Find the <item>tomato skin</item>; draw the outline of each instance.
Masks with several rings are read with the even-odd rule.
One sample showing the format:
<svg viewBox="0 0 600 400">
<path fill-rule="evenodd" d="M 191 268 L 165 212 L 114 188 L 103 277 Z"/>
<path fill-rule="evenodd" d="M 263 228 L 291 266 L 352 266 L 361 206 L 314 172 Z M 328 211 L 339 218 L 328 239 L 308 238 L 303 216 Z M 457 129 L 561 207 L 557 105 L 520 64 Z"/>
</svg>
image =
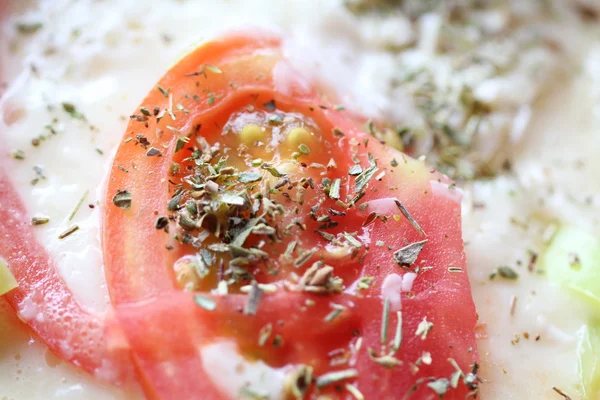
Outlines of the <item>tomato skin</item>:
<svg viewBox="0 0 600 400">
<path fill-rule="evenodd" d="M 117 153 L 105 199 L 103 241 L 109 291 L 123 329 L 133 349 L 134 358 L 148 398 L 222 398 L 222 394 L 205 378 L 198 348 L 219 339 L 228 338 L 236 341 L 242 353 L 257 352 L 273 367 L 304 363 L 314 365 L 316 374 L 327 373 L 330 367 L 323 355 L 328 353 L 329 338 L 335 338 L 337 347 L 354 346 L 361 337 L 362 349 L 349 365 L 361 372 L 352 382 L 367 398 L 396 399 L 411 395 L 416 399 L 436 398 L 437 394 L 427 386 L 431 379 L 448 378 L 456 371 L 450 359 L 466 374 L 478 360 L 474 334 L 476 316 L 466 273 L 460 223 L 460 205 L 448 179 L 434 171 L 429 171 L 425 165 L 379 143 L 363 131 L 355 116 L 336 111 L 332 103 L 295 79 L 282 86 L 278 74 L 292 69 L 283 61 L 277 38 L 234 36 L 200 47 L 173 67 L 158 84 L 174 96 L 172 102 L 182 104 L 189 114 L 177 114 L 175 119 L 131 121 L 124 138 L 143 134 L 162 146 L 163 157 L 147 157 L 144 151 L 132 141 L 124 142 Z M 222 126 L 230 114 L 250 104 L 259 107 L 272 99 L 282 112 L 298 112 L 306 115 L 317 124 L 333 147 L 322 150 L 323 156 L 334 154 L 346 189 L 352 189 L 352 182 L 347 177 L 353 141 L 365 147 L 357 157 L 365 166 L 370 151 L 388 176 L 380 181 L 373 179 L 361 202 L 369 203 L 364 210 L 357 207 L 347 209 L 343 227 L 336 229 L 362 232 L 370 237 L 370 248 L 361 265 L 333 265 L 341 269 L 357 268 L 362 277 L 375 277 L 370 287 L 359 294 L 340 294 L 318 297 L 313 312 L 305 310 L 306 294 L 288 293 L 265 295 L 256 316 L 243 315 L 241 311 L 246 297 L 241 295 L 215 296 L 216 309 L 210 313 L 194 304 L 192 295 L 176 289 L 171 266 L 181 253 L 164 249 L 170 240 L 164 232 L 152 228 L 158 215 L 165 215 L 169 192 L 168 173 L 179 131 L 188 132 L 201 125 L 199 134 L 210 140 L 218 133 L 211 126 Z M 401 365 L 389 370 L 370 359 L 367 349 L 381 349 L 382 288 L 386 275 L 407 273 L 392 261 L 393 250 L 423 239 L 428 240 L 415 266 L 421 270 L 409 293 L 402 295 L 402 346 L 395 356 Z M 262 326 L 280 319 L 293 328 L 286 331 L 288 346 L 276 351 L 257 349 L 256 341 Z M 324 321 L 325 312 L 331 311 L 329 303 L 347 302 L 348 321 L 332 326 Z M 111 200 L 117 191 L 126 189 L 132 193 L 132 209 L 124 210 L 111 205 Z M 167 108 L 170 100 L 154 88 L 141 106 Z M 400 214 L 395 202 L 397 197 L 423 228 L 425 236 Z M 443 398 L 462 399 L 470 392 L 463 380 Z M 348 392 L 339 393 L 337 384 L 309 394 L 309 399 L 325 392 L 337 398 L 351 398 Z M 364 228 L 362 223 L 372 211 L 390 217 L 386 222 L 378 221 Z M 196 93 L 195 81 L 205 89 L 198 103 L 184 97 L 181 93 Z M 415 333 L 425 317 L 433 326 L 425 339 Z M 203 76 L 192 75 L 206 64 L 219 66 L 221 73 L 205 72 Z M 428 351 L 434 361 L 430 365 L 417 361 Z M 389 336 L 393 336 L 396 318 L 394 313 L 390 316 Z M 344 133 L 342 138 L 333 136 L 334 127 Z M 335 201 L 327 199 L 324 207 L 335 206 Z M 310 225 L 304 236 L 315 235 Z M 399 164 L 399 168 L 388 168 L 393 161 Z M 384 247 L 375 246 L 378 241 L 386 242 Z M 154 139 L 154 132 L 160 132 L 160 139 Z M 118 166 L 131 170 L 125 174 Z"/>
<path fill-rule="evenodd" d="M 119 327 L 114 325 L 107 316 L 96 314 L 80 305 L 59 275 L 53 261 L 43 247 L 37 241 L 25 208 L 4 170 L 0 168 L 0 251 L 0 256 L 6 260 L 20 286 L 3 296 L 18 313 L 26 310 L 28 315 L 34 310 L 35 315 L 25 321 L 47 346 L 58 356 L 83 369 L 104 379 L 119 383 L 124 383 L 133 380 L 134 372 L 130 364 L 130 356 L 127 344 L 122 338 Z"/>
<path fill-rule="evenodd" d="M 277 360 L 269 364 L 274 368 L 282 368 L 302 358 L 314 358 L 337 349 L 340 340 L 357 340 L 361 321 L 360 314 L 374 308 L 380 302 L 373 299 L 356 299 L 351 296 L 336 297 L 336 303 L 347 309 L 331 323 L 323 324 L 324 318 L 331 312 L 330 299 L 320 296 L 311 296 L 295 293 L 266 294 L 256 315 L 249 318 L 241 312 L 246 301 L 246 295 L 212 296 L 216 303 L 215 311 L 207 311 L 197 306 L 189 294 L 175 291 L 158 298 L 120 307 L 121 324 L 129 336 L 134 349 L 136 364 L 142 368 L 145 392 L 149 398 L 226 399 L 211 383 L 201 378 L 205 374 L 203 361 L 198 353 L 201 348 L 209 344 L 235 339 L 241 352 L 255 348 L 262 328 L 270 323 L 273 329 L 265 346 L 251 352 L 259 359 L 275 356 Z M 316 363 L 313 372 L 321 374 L 329 370 L 328 363 Z M 175 378 L 174 382 L 164 380 L 164 368 L 169 368 Z M 277 335 L 286 338 L 281 345 L 274 346 L 273 339 Z M 299 336 L 304 337 L 311 346 L 307 347 L 306 342 L 293 340 Z M 171 334 L 165 335 L 165 325 L 172 326 Z M 315 302 L 310 306 L 305 306 L 308 298 Z M 194 371 L 193 377 L 188 371 Z"/>
<path fill-rule="evenodd" d="M 193 129 L 193 125 L 213 120 L 227 104 L 228 99 L 235 93 L 246 102 L 254 93 L 253 86 L 238 90 L 230 87 L 221 76 L 212 74 L 210 79 L 216 79 L 213 91 L 217 99 L 211 106 L 206 95 L 201 99 L 202 108 L 191 99 L 179 98 L 174 100 L 192 111 L 184 118 L 182 114 L 175 122 L 165 118 L 157 125 L 154 119 L 148 121 L 149 127 L 145 129 L 142 123 L 133 121 L 128 125 L 126 137 L 134 138 L 138 132 L 143 131 L 153 138 L 157 128 L 162 130 L 160 143 L 167 146 L 163 157 L 148 157 L 132 142 L 123 144 L 115 158 L 106 193 L 104 214 L 103 239 L 107 281 L 112 301 L 118 304 L 154 296 L 172 288 L 171 277 L 166 268 L 175 261 L 171 254 L 161 250 L 166 246 L 165 236 L 160 231 L 146 229 L 154 224 L 157 212 L 163 214 L 169 197 L 169 184 L 166 178 L 147 185 L 135 170 L 147 173 L 146 178 L 157 177 L 167 177 L 177 136 L 169 126 L 185 133 Z M 157 85 L 179 94 L 194 86 L 195 79 L 202 81 L 203 77 L 189 77 L 181 83 L 181 76 L 191 72 L 197 72 L 202 64 L 212 64 L 258 50 L 264 53 L 264 63 L 273 63 L 279 39 L 271 37 L 248 38 L 244 36 L 237 36 L 226 40 L 210 42 L 192 57 L 186 57 L 173 67 Z M 112 199 L 116 192 L 124 189 L 130 190 L 133 198 L 131 209 L 126 211 L 112 206 Z M 142 103 L 163 110 L 169 107 L 169 99 L 154 88 Z M 252 81 L 262 70 L 252 63 L 244 65 L 243 79 Z M 272 83 L 265 80 L 256 83 L 256 89 Z M 134 264 L 138 265 L 135 270 L 120 267 Z M 135 171 L 124 173 L 119 166 Z M 135 277 L 130 275 L 135 271 Z"/>
</svg>

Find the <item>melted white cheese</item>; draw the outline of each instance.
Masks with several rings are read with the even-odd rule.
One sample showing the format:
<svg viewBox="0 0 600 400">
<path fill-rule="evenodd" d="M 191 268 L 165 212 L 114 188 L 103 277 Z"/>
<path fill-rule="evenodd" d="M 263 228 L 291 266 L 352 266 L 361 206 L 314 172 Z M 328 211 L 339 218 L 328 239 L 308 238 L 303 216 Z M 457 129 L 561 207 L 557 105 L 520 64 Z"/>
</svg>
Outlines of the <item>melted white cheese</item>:
<svg viewBox="0 0 600 400">
<path fill-rule="evenodd" d="M 573 398 L 581 398 L 576 350 L 582 329 L 597 312 L 587 303 L 567 290 L 550 283 L 540 274 L 528 272 L 529 250 L 538 250 L 544 238 L 545 221 L 566 221 L 600 236 L 600 181 L 596 178 L 600 167 L 600 143 L 597 139 L 600 130 L 598 69 L 594 67 L 568 82 L 561 82 L 554 95 L 537 105 L 523 145 L 519 148 L 514 168 L 515 176 L 475 184 L 467 190 L 468 196 L 464 204 L 463 227 L 472 288 L 481 323 L 486 327 L 487 337 L 478 342 L 482 365 L 481 376 L 487 379 L 482 391 L 493 399 L 554 398 L 553 386 L 560 388 Z M 520 275 L 517 281 L 489 280 L 489 274 L 499 265 L 510 265 Z M 592 47 L 585 64 L 590 65 L 598 56 L 598 47 Z"/>
<path fill-rule="evenodd" d="M 31 214 L 49 216 L 51 223 L 37 227 L 38 238 L 56 260 L 61 274 L 83 305 L 103 311 L 109 303 L 103 277 L 99 232 L 99 207 L 98 200 L 103 197 L 103 181 L 131 113 L 165 70 L 189 48 L 226 30 L 254 26 L 290 33 L 294 40 L 286 42 L 285 53 L 308 78 L 326 82 L 338 88 L 343 101 L 373 116 L 382 115 L 395 121 L 413 120 L 417 114 L 406 93 L 390 84 L 402 74 L 402 65 L 436 65 L 436 81 L 452 82 L 451 61 L 434 55 L 438 22 L 433 15 L 422 20 L 418 48 L 399 56 L 384 50 L 387 45 L 402 46 L 419 36 L 403 15 L 357 19 L 343 8 L 340 0 L 319 2 L 300 0 L 275 2 L 268 0 L 196 1 L 171 0 L 121 1 L 23 1 L 12 0 L 0 24 L 0 81 L 9 83 L 0 100 L 0 154 Z M 540 232 L 532 216 L 540 214 L 566 220 L 598 233 L 600 181 L 594 173 L 600 170 L 598 131 L 600 127 L 600 48 L 589 45 L 591 34 L 564 25 L 577 45 L 571 46 L 573 61 L 589 50 L 578 79 L 565 81 L 546 102 L 529 106 L 547 80 L 547 69 L 530 76 L 531 66 L 542 59 L 554 64 L 549 54 L 527 55 L 518 71 L 502 79 L 485 81 L 475 88 L 477 95 L 506 110 L 520 104 L 516 121 L 501 113 L 483 129 L 485 140 L 478 144 L 482 153 L 494 153 L 502 139 L 497 133 L 507 126 L 515 159 L 515 176 L 477 183 L 464 188 L 464 235 L 475 302 L 488 336 L 479 340 L 483 398 L 519 399 L 553 398 L 552 386 L 558 386 L 577 399 L 576 340 L 591 311 L 568 293 L 520 267 L 517 282 L 489 281 L 489 273 L 499 265 L 525 264 L 527 249 L 538 244 Z M 137 397 L 102 384 L 52 356 L 0 302 L 0 399 L 124 399 Z M 237 364 L 247 365 L 238 383 L 257 382 L 260 389 L 276 394 L 281 383 L 281 372 L 246 363 L 230 345 L 218 344 L 201 349 L 209 370 L 231 371 Z M 503 13 L 484 15 L 490 30 L 501 30 L 506 23 Z M 17 34 L 15 24 L 42 22 L 43 28 L 31 35 Z M 73 103 L 87 120 L 72 119 L 63 109 L 61 102 Z M 289 83 L 290 71 L 281 67 L 276 77 L 283 91 Z M 215 373 L 214 382 L 228 394 L 240 387 L 228 384 Z M 81 228 L 63 241 L 57 238 L 59 234 L 75 223 Z M 35 165 L 42 166 L 45 178 L 32 187 Z M 486 71 L 470 70 L 461 79 L 476 81 Z M 34 318 L 36 311 L 24 304 L 20 312 L 23 319 Z M 72 221 L 67 218 L 85 192 L 89 193 Z M 437 194 L 455 196 L 448 188 L 432 185 Z M 15 160 L 9 155 L 16 150 L 24 150 L 26 160 Z M 31 140 L 40 135 L 48 137 L 37 147 L 31 146 Z M 231 357 L 229 365 L 220 361 L 224 353 Z M 514 2 L 515 6 L 527 9 L 529 2 Z M 526 229 L 514 221 L 532 222 Z M 471 206 L 485 202 L 485 208 Z"/>
<path fill-rule="evenodd" d="M 204 369 L 222 394 L 231 398 L 242 399 L 251 398 L 249 393 L 265 396 L 271 400 L 276 400 L 284 398 L 284 382 L 286 374 L 286 370 L 271 368 L 261 361 L 251 362 L 247 361 L 238 351 L 237 345 L 233 342 L 217 342 L 203 347 L 200 352 Z"/>
<path fill-rule="evenodd" d="M 397 274 L 389 274 L 384 280 L 381 287 L 381 295 L 382 299 L 387 299 L 390 303 L 390 309 L 393 313 L 402 309 L 401 296 L 402 289 L 403 283 L 403 277 Z"/>
</svg>

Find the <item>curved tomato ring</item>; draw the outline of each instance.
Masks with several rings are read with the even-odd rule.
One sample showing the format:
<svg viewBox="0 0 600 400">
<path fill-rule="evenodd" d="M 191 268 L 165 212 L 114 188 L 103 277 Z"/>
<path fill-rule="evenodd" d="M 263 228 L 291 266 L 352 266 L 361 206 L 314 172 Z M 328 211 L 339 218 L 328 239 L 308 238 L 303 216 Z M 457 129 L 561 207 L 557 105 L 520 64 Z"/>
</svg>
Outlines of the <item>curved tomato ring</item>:
<svg viewBox="0 0 600 400">
<path fill-rule="evenodd" d="M 6 260 L 19 286 L 4 296 L 10 305 L 17 311 L 28 314 L 26 322 L 47 346 L 61 358 L 105 380 L 121 383 L 131 380 L 133 376 L 128 346 L 121 334 L 118 326 L 111 319 L 85 309 L 75 298 L 58 273 L 51 258 L 43 247 L 37 241 L 25 208 L 4 170 L 0 169 L 0 195 L 2 202 L 0 209 L 0 256 Z"/>
<path fill-rule="evenodd" d="M 197 350 L 229 322 L 237 320 L 243 334 L 238 340 L 241 347 L 248 337 L 256 338 L 261 326 L 275 315 L 289 315 L 288 304 L 300 305 L 306 295 L 288 294 L 267 296 L 255 317 L 239 316 L 239 309 L 244 297 L 240 295 L 215 296 L 219 318 L 195 305 L 190 294 L 175 289 L 171 267 L 178 253 L 166 251 L 167 240 L 163 232 L 153 228 L 157 215 L 165 215 L 169 192 L 168 173 L 179 133 L 191 132 L 194 126 L 207 126 L 249 103 L 259 105 L 274 100 L 281 111 L 300 111 L 310 116 L 325 133 L 337 128 L 360 143 L 369 138 L 354 120 L 335 110 L 330 102 L 315 93 L 282 58 L 279 39 L 275 37 L 234 35 L 199 47 L 173 67 L 143 101 L 142 106 L 163 110 L 179 104 L 190 113 L 173 118 L 132 120 L 116 156 L 105 197 L 103 240 L 108 286 L 120 321 L 134 351 L 134 357 L 146 394 L 151 398 L 222 398 L 222 394 L 205 377 L 203 364 Z M 434 379 L 411 368 L 425 349 L 423 342 L 436 351 L 435 357 L 443 357 L 430 370 L 440 376 L 451 377 L 457 364 L 465 374 L 477 361 L 474 334 L 476 316 L 464 268 L 465 260 L 460 233 L 460 207 L 451 194 L 436 195 L 431 192 L 450 183 L 445 177 L 427 169 L 424 165 L 378 143 L 373 143 L 369 149 L 388 162 L 396 156 L 403 164 L 394 178 L 408 186 L 397 188 L 395 195 L 414 211 L 413 215 L 427 232 L 430 245 L 420 255 L 433 264 L 416 286 L 414 298 L 403 299 L 403 306 L 408 312 L 403 321 L 404 351 L 399 356 L 404 364 L 395 369 L 378 368 L 375 372 L 360 375 L 355 381 L 367 398 L 393 399 L 412 393 L 419 398 L 433 398 L 434 392 L 425 385 Z M 326 330 L 330 337 L 350 326 L 361 330 L 366 342 L 375 345 L 380 335 L 382 302 L 379 298 L 382 282 L 379 278 L 363 298 L 353 297 L 348 317 Z M 365 258 L 363 275 L 392 274 L 398 267 L 389 265 L 389 253 L 374 251 Z M 150 157 L 130 140 L 140 133 L 163 145 L 163 157 Z M 127 189 L 132 197 L 131 209 L 125 210 L 111 205 L 114 194 Z M 409 243 L 421 238 L 407 220 L 401 220 L 397 228 Z M 427 338 L 427 342 L 415 334 L 424 315 L 436 325 Z M 373 363 L 364 350 L 356 359 L 356 368 L 373 371 Z M 444 398 L 464 398 L 469 391 L 463 381 Z M 317 303 L 315 313 L 320 319 L 331 298 L 321 298 Z M 373 229 L 373 241 L 381 236 L 395 237 L 388 227 Z M 181 93 L 197 93 L 193 82 L 204 88 L 198 101 Z M 342 154 L 350 154 L 348 143 L 339 145 Z M 301 350 L 291 346 L 288 362 Z M 364 198 L 374 200 L 382 197 L 371 191 Z M 219 66 L 217 72 L 204 69 L 207 65 Z M 345 295 L 337 295 L 335 301 L 348 301 Z M 300 324 L 310 324 L 311 319 L 305 315 Z M 446 361 L 452 357 L 455 365 Z"/>
</svg>

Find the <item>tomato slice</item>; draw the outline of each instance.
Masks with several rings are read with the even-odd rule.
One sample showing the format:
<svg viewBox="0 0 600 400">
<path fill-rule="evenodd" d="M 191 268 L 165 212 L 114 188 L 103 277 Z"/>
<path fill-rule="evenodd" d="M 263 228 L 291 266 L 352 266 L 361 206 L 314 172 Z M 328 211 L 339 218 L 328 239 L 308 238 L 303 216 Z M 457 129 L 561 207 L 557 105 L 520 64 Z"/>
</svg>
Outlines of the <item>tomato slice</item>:
<svg viewBox="0 0 600 400">
<path fill-rule="evenodd" d="M 104 316 L 91 312 L 80 305 L 59 275 L 50 256 L 36 239 L 24 206 L 4 170 L 0 169 L 0 235 L 0 256 L 6 260 L 19 286 L 4 296 L 19 315 L 54 353 L 62 358 L 102 379 L 120 383 L 133 379 L 134 374 L 126 342 L 122 337 L 119 327 Z"/>
<path fill-rule="evenodd" d="M 115 158 L 108 185 L 104 213 L 103 240 L 108 286 L 122 327 L 128 339 L 148 398 L 231 398 L 231 388 L 219 384 L 205 350 L 214 344 L 234 342 L 238 354 L 257 368 L 260 362 L 286 375 L 281 395 L 286 398 L 315 398 L 320 397 L 396 399 L 403 397 L 461 399 L 477 393 L 477 354 L 474 331 L 477 319 L 466 272 L 460 222 L 460 195 L 449 180 L 426 165 L 380 143 L 365 133 L 355 117 L 320 94 L 283 59 L 278 38 L 266 35 L 250 36 L 238 34 L 203 45 L 177 63 L 148 95 L 134 115 Z M 249 383 L 235 390 L 260 390 Z"/>
</svg>

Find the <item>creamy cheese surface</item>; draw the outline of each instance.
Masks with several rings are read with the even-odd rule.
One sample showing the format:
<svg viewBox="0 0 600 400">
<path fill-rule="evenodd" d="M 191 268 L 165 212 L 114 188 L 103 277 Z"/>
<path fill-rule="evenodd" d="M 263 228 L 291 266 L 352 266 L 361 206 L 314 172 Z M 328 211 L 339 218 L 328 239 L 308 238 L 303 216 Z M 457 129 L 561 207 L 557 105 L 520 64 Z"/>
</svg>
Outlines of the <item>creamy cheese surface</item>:
<svg viewBox="0 0 600 400">
<path fill-rule="evenodd" d="M 480 319 L 481 391 L 485 399 L 519 399 L 560 398 L 552 388 L 558 387 L 573 398 L 584 398 L 579 386 L 576 345 L 593 311 L 588 304 L 529 268 L 530 251 L 542 251 L 545 233 L 552 222 L 566 222 L 600 236 L 600 158 L 600 47 L 596 43 L 600 32 L 583 23 L 567 2 L 511 2 L 520 19 L 501 9 L 474 13 L 473 28 L 450 32 L 438 14 L 425 14 L 414 20 L 409 13 L 351 13 L 340 0 L 320 1 L 293 0 L 276 2 L 261 0 L 196 1 L 172 0 L 122 1 L 10 0 L 0 22 L 0 158 L 32 216 L 46 216 L 51 222 L 36 228 L 39 240 L 56 260 L 60 273 L 83 305 L 102 313 L 108 306 L 99 235 L 104 180 L 130 115 L 149 89 L 176 60 L 197 44 L 233 29 L 277 31 L 286 36 L 285 53 L 307 78 L 325 82 L 338 92 L 343 102 L 373 118 L 384 119 L 396 125 L 411 124 L 415 150 L 437 166 L 444 153 L 424 131 L 443 116 L 427 114 L 415 95 L 424 87 L 432 88 L 431 101 L 446 104 L 445 129 L 463 128 L 467 133 L 476 120 L 462 108 L 452 109 L 468 83 L 471 96 L 492 109 L 478 124 L 478 135 L 461 152 L 475 152 L 468 165 L 454 164 L 447 171 L 464 179 L 463 226 L 472 288 Z M 50 353 L 0 301 L 0 399 L 139 399 L 139 394 L 109 387 L 78 371 Z M 245 373 L 234 374 L 229 385 L 215 377 L 217 386 L 228 392 L 252 382 L 275 394 L 281 386 L 276 382 L 264 383 L 266 376 L 274 380 L 282 374 L 265 366 L 254 373 L 231 345 L 203 348 L 202 354 L 229 354 L 231 362 L 209 364 L 223 373 L 246 365 Z M 460 44 L 481 43 L 478 53 L 496 57 L 493 64 L 467 62 L 457 56 Z M 491 179 L 471 181 L 484 164 L 498 169 L 509 160 L 512 168 Z M 489 279 L 498 266 L 511 266 L 519 275 L 518 280 Z M 57 236 L 76 225 L 80 229 L 62 240 Z M 553 23 L 540 16 L 555 13 Z M 441 54 L 439 47 L 457 46 Z M 529 33 L 527 25 L 542 27 Z M 555 4 L 547 11 L 541 3 Z"/>
</svg>

